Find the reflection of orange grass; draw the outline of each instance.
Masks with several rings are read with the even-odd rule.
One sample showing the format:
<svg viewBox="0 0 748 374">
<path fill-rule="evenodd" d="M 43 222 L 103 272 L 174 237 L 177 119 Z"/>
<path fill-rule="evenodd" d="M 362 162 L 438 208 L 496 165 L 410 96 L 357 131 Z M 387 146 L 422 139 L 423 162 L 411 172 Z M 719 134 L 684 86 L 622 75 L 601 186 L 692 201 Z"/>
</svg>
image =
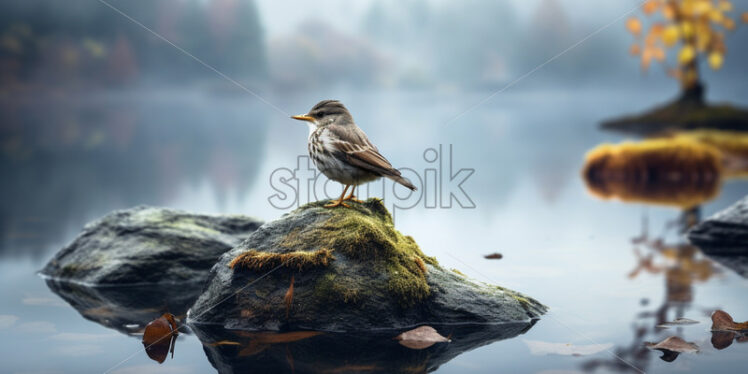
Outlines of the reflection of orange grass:
<svg viewBox="0 0 748 374">
<path fill-rule="evenodd" d="M 748 134 L 740 132 L 712 130 L 679 131 L 672 135 L 672 139 L 679 140 L 691 140 L 712 146 L 722 152 L 725 163 L 724 165 L 725 177 L 748 177 Z"/>
<path fill-rule="evenodd" d="M 654 139 L 636 143 L 626 142 L 617 145 L 603 144 L 588 152 L 582 174 L 591 193 L 605 199 L 614 198 L 629 202 L 640 202 L 676 206 L 684 209 L 696 206 L 717 196 L 719 189 L 722 170 L 722 157 L 720 152 L 712 146 L 685 139 Z"/>
</svg>

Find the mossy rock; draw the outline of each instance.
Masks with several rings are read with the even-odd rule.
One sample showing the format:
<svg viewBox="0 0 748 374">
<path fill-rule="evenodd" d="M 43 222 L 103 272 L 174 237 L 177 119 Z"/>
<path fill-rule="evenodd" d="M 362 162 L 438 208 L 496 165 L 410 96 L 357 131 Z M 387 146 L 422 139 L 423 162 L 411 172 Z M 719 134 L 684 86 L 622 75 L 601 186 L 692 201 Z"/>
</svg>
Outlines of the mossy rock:
<svg viewBox="0 0 748 374">
<path fill-rule="evenodd" d="M 528 322 L 546 312 L 546 307 L 531 298 L 499 287 L 473 282 L 458 273 L 442 268 L 434 258 L 425 255 L 412 237 L 404 235 L 395 229 L 391 216 L 379 199 L 370 199 L 363 203 L 350 203 L 351 208 L 323 209 L 324 201 L 309 204 L 259 228 L 242 244 L 222 256 L 212 270 L 212 278 L 190 311 L 189 321 L 194 324 L 214 324 L 233 329 L 258 330 L 306 329 L 332 331 L 350 331 L 413 326 L 423 322 L 464 323 Z"/>
</svg>

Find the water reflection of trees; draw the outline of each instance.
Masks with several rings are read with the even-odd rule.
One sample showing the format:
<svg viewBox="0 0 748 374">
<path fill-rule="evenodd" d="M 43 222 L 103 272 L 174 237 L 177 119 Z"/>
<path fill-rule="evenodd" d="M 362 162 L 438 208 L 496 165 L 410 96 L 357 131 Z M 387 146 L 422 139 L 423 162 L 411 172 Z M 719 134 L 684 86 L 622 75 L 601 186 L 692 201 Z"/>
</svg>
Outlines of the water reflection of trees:
<svg viewBox="0 0 748 374">
<path fill-rule="evenodd" d="M 48 99 L 29 102 L 21 100 L 4 100 L 0 102 L 6 118 L 0 132 L 0 172 L 5 178 L 0 188 L 3 198 L 0 204 L 0 256 L 17 255 L 43 256 L 45 247 L 64 238 L 68 230 L 76 230 L 85 222 L 108 211 L 140 204 L 169 204 L 181 188 L 208 181 L 220 202 L 231 191 L 243 196 L 254 180 L 262 159 L 265 133 L 264 116 L 238 102 L 203 102 L 205 98 L 181 96 L 154 100 L 125 95 L 119 97 L 81 100 L 63 99 Z"/>
<path fill-rule="evenodd" d="M 665 282 L 665 297 L 662 304 L 653 309 L 641 312 L 635 316 L 632 326 L 633 336 L 629 345 L 617 347 L 614 351 L 619 358 L 613 359 L 597 359 L 586 361 L 581 367 L 586 371 L 593 371 L 602 368 L 612 371 L 625 372 L 639 372 L 639 369 L 645 370 L 653 356 L 645 344 L 649 340 L 656 340 L 657 336 L 662 330 L 661 325 L 675 319 L 684 317 L 693 306 L 694 296 L 693 284 L 706 282 L 720 272 L 719 268 L 702 254 L 698 248 L 685 242 L 668 243 L 665 238 L 669 231 L 675 229 L 681 233 L 699 222 L 700 207 L 684 210 L 677 219 L 666 224 L 661 235 L 653 238 L 650 236 L 647 217 L 643 218 L 642 233 L 631 240 L 638 265 L 628 274 L 629 278 L 634 279 L 643 273 L 663 275 Z M 660 358 L 669 362 L 677 359 L 678 353 L 667 351 Z M 676 336 L 683 333 L 682 328 L 676 328 Z M 643 305 L 648 304 L 648 300 L 642 300 Z"/>
</svg>

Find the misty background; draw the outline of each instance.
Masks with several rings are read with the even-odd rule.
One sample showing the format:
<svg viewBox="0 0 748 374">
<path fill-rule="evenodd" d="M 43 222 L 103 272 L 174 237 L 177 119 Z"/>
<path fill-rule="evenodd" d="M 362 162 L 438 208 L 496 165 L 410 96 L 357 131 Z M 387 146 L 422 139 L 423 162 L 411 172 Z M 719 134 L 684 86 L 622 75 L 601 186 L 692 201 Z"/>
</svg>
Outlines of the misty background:
<svg viewBox="0 0 748 374">
<path fill-rule="evenodd" d="M 310 90 L 342 86 L 362 89 L 470 90 L 499 88 L 612 22 L 635 7 L 639 1 L 594 2 L 574 0 L 486 1 L 482 0 L 450 1 L 407 0 L 355 1 L 324 0 L 312 2 L 233 0 L 110 0 L 110 4 L 223 73 L 261 92 L 269 90 Z M 219 80 L 219 76 L 98 1 L 84 0 L 56 1 L 30 0 L 21 2 L 4 2 L 0 7 L 0 60 L 3 87 L 23 84 L 85 89 L 130 87 L 140 85 L 187 85 Z M 645 76 L 648 82 L 667 79 L 662 69 L 654 68 L 647 74 L 640 73 L 637 59 L 628 56 L 628 48 L 633 41 L 620 20 L 524 81 L 524 87 L 558 85 L 632 86 Z M 745 78 L 746 70 L 738 68 L 745 62 L 748 33 L 743 26 L 728 37 L 728 61 L 720 74 L 707 73 L 707 81 L 717 85 Z"/>
</svg>

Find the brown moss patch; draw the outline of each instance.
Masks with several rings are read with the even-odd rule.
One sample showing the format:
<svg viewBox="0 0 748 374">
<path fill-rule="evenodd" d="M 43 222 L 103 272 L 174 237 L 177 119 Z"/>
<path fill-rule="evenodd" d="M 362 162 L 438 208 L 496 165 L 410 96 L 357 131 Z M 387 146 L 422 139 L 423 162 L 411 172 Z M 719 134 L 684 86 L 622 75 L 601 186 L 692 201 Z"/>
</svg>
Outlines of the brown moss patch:
<svg viewBox="0 0 748 374">
<path fill-rule="evenodd" d="M 616 198 L 623 201 L 640 202 L 676 206 L 686 209 L 703 203 L 717 196 L 721 182 L 722 171 L 722 154 L 712 146 L 687 139 L 654 139 L 640 142 L 626 142 L 619 144 L 603 144 L 593 149 L 587 154 L 582 174 L 589 190 L 592 194 L 605 199 Z"/>
<path fill-rule="evenodd" d="M 334 257 L 331 250 L 322 248 L 314 251 L 294 251 L 283 253 L 260 252 L 255 250 L 251 250 L 241 254 L 232 260 L 228 265 L 233 269 L 238 267 L 259 272 L 269 271 L 279 266 L 281 266 L 299 271 L 317 267 L 326 267 Z"/>
</svg>

